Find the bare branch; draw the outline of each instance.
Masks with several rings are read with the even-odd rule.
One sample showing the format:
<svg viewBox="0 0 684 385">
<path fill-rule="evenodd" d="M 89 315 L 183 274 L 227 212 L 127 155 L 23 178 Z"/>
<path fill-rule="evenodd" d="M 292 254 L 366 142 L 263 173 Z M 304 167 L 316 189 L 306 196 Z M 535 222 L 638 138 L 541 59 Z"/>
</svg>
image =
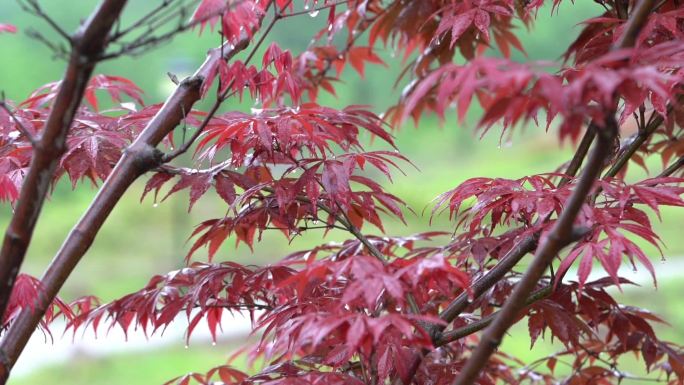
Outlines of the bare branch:
<svg viewBox="0 0 684 385">
<path fill-rule="evenodd" d="M 31 14 L 42 19 L 60 36 L 66 40 L 70 44 L 72 44 L 72 38 L 53 18 L 44 11 L 38 0 L 24 0 L 18 2 L 23 10 L 30 14 Z"/>
<path fill-rule="evenodd" d="M 462 327 L 442 333 L 435 342 L 435 346 L 441 346 L 475 333 L 489 326 L 494 319 L 498 316 L 499 312 L 495 312 L 477 321 Z M 547 297 L 553 292 L 553 287 L 549 285 L 533 293 L 525 302 L 526 306 L 534 304 L 534 303 Z"/>
<path fill-rule="evenodd" d="M 173 5 L 177 5 L 176 0 L 162 0 L 159 5 L 158 5 L 147 13 L 142 16 L 136 21 L 129 26 L 124 29 L 118 29 L 111 35 L 110 40 L 112 41 L 116 41 L 142 27 L 147 24 L 151 24 L 161 15 L 166 11 L 171 10 Z"/>
<path fill-rule="evenodd" d="M 112 36 L 112 42 L 121 48 L 112 52 L 104 53 L 99 60 L 108 60 L 127 55 L 135 56 L 141 52 L 146 52 L 153 47 L 158 46 L 171 40 L 177 35 L 192 29 L 226 12 L 229 8 L 240 4 L 240 2 L 236 2 L 197 19 L 186 21 L 191 13 L 191 7 L 196 4 L 186 5 L 180 5 L 170 14 L 155 18 L 154 16 L 159 16 L 164 9 L 168 9 L 169 0 L 167 0 L 148 14 L 140 19 L 131 26 L 120 32 L 116 33 Z M 121 43 L 119 40 L 137 29 L 145 28 L 146 32 L 129 42 Z M 155 34 L 155 32 L 172 22 L 175 18 L 178 20 L 177 25 L 169 30 L 160 34 Z"/>
<path fill-rule="evenodd" d="M 565 173 L 567 177 L 562 178 L 559 184 L 560 187 L 565 185 L 571 181 L 572 177 L 576 176 L 596 136 L 596 127 L 592 122 L 587 129 L 572 159 L 568 165 Z"/>
<path fill-rule="evenodd" d="M 26 35 L 47 47 L 51 51 L 53 55 L 53 59 L 56 58 L 68 61 L 70 53 L 69 49 L 62 44 L 58 44 L 52 41 L 36 30 L 31 28 L 26 30 Z"/>
<path fill-rule="evenodd" d="M 4 110 L 13 121 L 15 122 L 17 130 L 33 145 L 35 146 L 36 140 L 34 136 L 30 131 L 17 117 L 7 104 L 3 93 L 0 97 L 0 109 Z"/>
<path fill-rule="evenodd" d="M 659 115 L 652 119 L 644 130 L 640 131 L 625 149 L 621 150 L 618 157 L 609 170 L 605 173 L 603 177 L 615 177 L 628 162 L 632 155 L 636 152 L 664 121 L 662 116 Z M 668 113 L 672 110 L 671 105 L 668 109 Z"/>
<path fill-rule="evenodd" d="M 680 168 L 684 167 L 684 156 L 681 156 L 679 159 L 669 166 L 660 174 L 659 173 L 659 177 L 666 177 L 670 176 L 680 169 Z"/>
</svg>

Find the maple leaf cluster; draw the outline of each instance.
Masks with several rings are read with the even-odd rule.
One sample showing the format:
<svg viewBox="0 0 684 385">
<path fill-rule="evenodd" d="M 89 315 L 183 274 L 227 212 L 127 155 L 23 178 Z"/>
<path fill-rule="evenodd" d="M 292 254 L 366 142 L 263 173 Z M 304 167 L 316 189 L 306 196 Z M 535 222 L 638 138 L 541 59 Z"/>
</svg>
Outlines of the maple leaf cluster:
<svg viewBox="0 0 684 385">
<path fill-rule="evenodd" d="M 106 304 L 90 296 L 69 303 L 55 297 L 42 320 L 44 330 L 57 316 L 67 318 L 67 329 L 139 328 L 147 335 L 160 332 L 180 316 L 188 319 L 187 338 L 205 321 L 215 341 L 227 316 L 248 313 L 259 341 L 247 349 L 252 359 L 264 360 L 266 367 L 249 374 L 223 364 L 203 374 L 191 373 L 171 380 L 167 384 L 451 384 L 459 381 L 477 347 L 499 344 L 478 331 L 526 321 L 533 346 L 541 337 L 562 342 L 562 350 L 529 364 L 498 350 L 488 355 L 476 377 L 479 384 L 609 384 L 633 377 L 620 369 L 619 360 L 628 354 L 640 359 L 651 378 L 684 385 L 684 347 L 659 339 L 653 327 L 665 321 L 646 310 L 618 304 L 609 290 L 633 283 L 619 275 L 622 264 L 643 265 L 656 278 L 651 256 L 641 246 L 644 242 L 661 251 L 663 243 L 650 222 L 663 206 L 684 207 L 684 114 L 681 91 L 684 80 L 684 8 L 675 0 L 660 1 L 637 28 L 638 1 L 602 2 L 605 12 L 582 23 L 578 38 L 566 49 L 563 62 L 517 62 L 510 58 L 512 49 L 525 53 L 514 28 L 522 24 L 532 29 L 539 14 L 547 11 L 543 1 L 485 0 L 379 1 L 201 0 L 190 21 L 200 30 L 218 30 L 221 40 L 198 76 L 179 83 L 179 90 L 197 83 L 196 97 L 215 102 L 207 111 L 184 109 L 175 125 L 196 130 L 184 143 L 174 143 L 173 131 L 150 134 L 167 138 L 150 162 L 136 164 L 133 172 L 149 175 L 141 200 L 150 194 L 155 202 L 188 191 L 189 210 L 207 195 L 217 195 L 222 215 L 202 221 L 189 236 L 192 240 L 184 269 L 153 276 L 143 288 Z M 412 162 L 398 151 L 394 139 L 398 126 L 410 117 L 418 124 L 430 112 L 444 118 L 452 109 L 463 124 L 475 100 L 484 108 L 478 128 L 510 130 L 521 124 L 558 128 L 559 136 L 578 145 L 574 159 L 552 171 L 516 179 L 477 176 L 436 197 L 431 216 L 448 211 L 448 228 L 404 236 L 386 235 L 386 220 L 406 221 L 412 211 L 376 177 L 381 174 L 389 181 Z M 85 178 L 94 184 L 119 177 L 127 156 L 134 157 L 139 138 L 167 116 L 168 103 L 145 105 L 141 88 L 119 76 L 97 75 L 90 79 L 66 137 L 66 147 L 50 184 L 67 175 L 74 187 Z M 49 122 L 62 82 L 42 86 L 22 102 L 2 101 L 0 112 L 0 199 L 20 206 L 19 196 L 39 139 Z M 347 66 L 363 78 L 369 65 L 386 65 L 381 48 L 397 50 L 404 68 L 396 82 L 405 86 L 396 105 L 378 116 L 369 106 L 323 106 L 317 98 L 322 90 L 334 95 Z M 290 239 L 310 231 L 350 235 L 350 239 L 292 253 L 265 266 L 248 266 L 225 260 L 222 246 L 229 239 L 252 247 L 270 229 Z M 302 52 L 293 53 L 274 42 L 257 52 L 275 23 L 327 12 L 325 25 Z M 527 278 L 520 263 L 527 253 L 544 254 L 545 245 L 556 242 L 569 250 L 550 254 L 550 273 L 534 281 L 521 310 L 502 322 L 498 317 Z M 43 282 L 20 274 L 1 324 L 6 334 L 40 300 Z M 649 171 L 649 157 L 658 157 L 664 169 L 646 180 L 633 171 L 631 162 Z M 255 100 L 250 111 L 221 109 L 223 102 L 231 98 Z M 581 169 L 592 143 L 607 156 L 596 161 L 591 153 Z M 614 134 L 630 135 L 630 124 L 637 132 L 619 144 Z M 191 165 L 174 160 L 189 150 Z M 591 179 L 578 172 L 589 169 L 599 175 Z M 0 32 L 14 32 L 16 28 L 0 23 Z M 600 270 L 604 278 L 590 279 L 591 271 Z M 571 366 L 570 371 L 556 369 L 558 362 Z M 567 277 L 576 264 L 577 280 Z M 566 237 L 557 234 L 569 225 Z M 373 139 L 377 149 L 366 149 Z"/>
</svg>

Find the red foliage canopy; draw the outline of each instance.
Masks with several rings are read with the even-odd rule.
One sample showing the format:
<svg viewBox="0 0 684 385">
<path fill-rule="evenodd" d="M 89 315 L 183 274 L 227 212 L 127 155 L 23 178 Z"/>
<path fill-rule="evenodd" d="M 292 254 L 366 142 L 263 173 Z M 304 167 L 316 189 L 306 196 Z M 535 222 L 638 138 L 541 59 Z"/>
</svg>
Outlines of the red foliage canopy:
<svg viewBox="0 0 684 385">
<path fill-rule="evenodd" d="M 144 105 L 142 91 L 128 79 L 96 74 L 75 95 L 72 119 L 63 107 L 70 83 L 64 80 L 42 86 L 21 102 L 2 101 L 0 112 L 0 199 L 17 208 L 16 221 L 29 223 L 27 245 L 33 228 L 21 196 L 45 189 L 67 175 L 74 187 L 83 179 L 102 184 L 99 196 L 42 280 L 17 274 L 22 258 L 12 260 L 13 249 L 3 249 L 0 262 L 17 265 L 7 276 L 12 293 L 2 311 L 1 367 L 8 370 L 22 349 L 22 338 L 39 326 L 46 330 L 58 315 L 68 319 L 68 329 L 139 326 L 145 334 L 163 330 L 180 315 L 188 319 L 187 339 L 203 320 L 216 340 L 226 313 L 247 312 L 260 339 L 249 352 L 269 365 L 250 375 L 223 364 L 205 374 L 189 373 L 167 384 L 470 384 L 528 383 L 607 384 L 634 377 L 619 368 L 618 359 L 632 354 L 642 361 L 652 380 L 684 385 L 684 347 L 659 339 L 652 326 L 665 321 L 645 310 L 618 304 L 607 288 L 633 284 L 618 274 L 623 262 L 643 264 L 656 279 L 651 257 L 641 249 L 642 240 L 660 250 L 662 242 L 649 220 L 663 206 L 684 206 L 684 110 L 681 102 L 684 79 L 684 7 L 677 0 L 599 1 L 605 10 L 581 24 L 581 33 L 565 52 L 563 63 L 515 62 L 512 51 L 525 52 L 515 30 L 521 24 L 533 29 L 536 17 L 548 11 L 543 1 L 485 0 L 447 1 L 313 0 L 201 0 L 188 24 L 170 34 L 195 27 L 220 31 L 221 46 L 209 54 L 207 62 L 164 103 Z M 543 126 L 578 145 L 572 161 L 546 173 L 514 179 L 481 177 L 470 179 L 436 198 L 431 215 L 447 209 L 454 224 L 445 230 L 395 237 L 384 233 L 387 219 L 405 221 L 409 208 L 373 176 L 381 173 L 388 178 L 412 163 L 396 149 L 392 130 L 411 117 L 418 126 L 425 115 L 435 112 L 442 120 L 453 109 L 462 124 L 475 101 L 484 110 L 477 127 L 510 129 L 544 120 Z M 204 220 L 194 230 L 184 269 L 152 277 L 146 287 L 107 304 L 88 296 L 69 303 L 54 296 L 122 193 L 138 176 L 150 174 L 141 199 L 152 192 L 156 201 L 188 189 L 190 208 L 209 193 L 225 201 L 224 215 Z M 365 106 L 322 107 L 318 98 L 321 89 L 333 95 L 347 64 L 362 78 L 368 65 L 386 65 L 377 48 L 387 46 L 401 54 L 405 68 L 397 78 L 407 84 L 396 104 L 380 116 Z M 245 266 L 221 259 L 221 246 L 229 238 L 252 247 L 267 230 L 278 230 L 289 239 L 315 229 L 347 232 L 353 239 L 293 253 L 267 266 Z M 326 24 L 303 52 L 293 53 L 275 43 L 261 47 L 275 23 L 308 14 L 315 17 L 327 12 Z M 508 327 L 527 321 L 532 344 L 544 337 L 562 342 L 563 350 L 530 364 L 495 349 Z M 61 117 L 68 126 L 58 164 L 43 182 L 28 178 L 53 121 Z M 137 51 L 158 40 L 138 40 L 111 54 L 105 40 L 91 62 Z M 645 169 L 649 156 L 661 158 L 663 171 L 642 181 L 629 165 L 631 160 Z M 223 101 L 248 98 L 257 102 L 250 111 L 221 110 Z M 183 143 L 172 143 L 174 127 L 195 129 Z M 192 148 L 192 166 L 182 167 L 171 162 Z M 619 145 L 618 134 L 636 124 L 637 133 Z M 214 102 L 206 112 L 191 108 L 200 97 Z M 536 254 L 525 275 L 520 260 L 528 253 Z M 382 150 L 366 150 L 365 140 L 375 138 Z M 591 281 L 588 274 L 599 267 L 606 277 Z M 577 265 L 577 281 L 565 278 L 573 265 Z M 17 31 L 12 25 L 0 24 L 0 33 Z M 113 30 L 111 42 L 129 33 Z M 571 371 L 556 369 L 558 362 L 569 364 Z"/>
</svg>

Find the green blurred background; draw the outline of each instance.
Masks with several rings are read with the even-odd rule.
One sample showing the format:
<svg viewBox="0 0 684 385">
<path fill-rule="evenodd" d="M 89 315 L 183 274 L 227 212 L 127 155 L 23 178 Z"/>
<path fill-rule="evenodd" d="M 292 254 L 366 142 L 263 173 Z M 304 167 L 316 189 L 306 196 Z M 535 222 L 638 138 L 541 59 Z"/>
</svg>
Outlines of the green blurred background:
<svg viewBox="0 0 684 385">
<path fill-rule="evenodd" d="M 419 130 L 409 125 L 396 132 L 399 147 L 420 169 L 405 168 L 406 176 L 398 174 L 388 190 L 405 200 L 419 215 L 408 214 L 408 227 L 398 223 L 388 223 L 389 233 L 399 235 L 432 229 L 451 229 L 451 224 L 443 217 L 430 224 L 426 216 L 420 214 L 435 196 L 471 177 L 480 176 L 516 178 L 525 175 L 552 171 L 572 155 L 570 143 L 559 144 L 555 132 L 532 126 L 516 129 L 512 136 L 501 139 L 496 128 L 481 141 L 473 127 L 479 112 L 476 107 L 466 125 L 460 126 L 451 118 L 441 127 L 434 118 L 422 119 Z M 203 220 L 223 215 L 224 205 L 208 193 L 188 215 L 186 197 L 179 193 L 154 208 L 151 200 L 140 202 L 143 181 L 129 191 L 108 220 L 94 244 L 61 293 L 66 300 L 90 293 L 108 301 L 142 287 L 151 275 L 180 268 L 188 248 L 186 240 L 195 225 Z M 233 351 L 245 344 L 243 339 L 233 337 L 221 339 L 216 347 L 203 340 L 192 340 L 188 350 L 182 338 L 155 339 L 149 346 L 126 345 L 118 334 L 86 344 L 77 337 L 74 349 L 36 348 L 43 343 L 38 340 L 19 363 L 23 370 L 9 382 L 13 385 L 34 384 L 55 380 L 67 384 L 160 384 L 171 378 L 189 371 L 204 371 L 223 362 Z M 20 30 L 19 35 L 0 35 L 0 87 L 11 100 L 23 100 L 35 87 L 60 78 L 65 63 L 51 57 L 51 52 L 23 32 L 29 27 L 50 34 L 42 21 L 23 13 L 14 1 L 0 1 L 0 21 L 16 25 Z M 167 76 L 167 71 L 184 78 L 200 65 L 207 50 L 219 43 L 216 34 L 191 32 L 177 37 L 173 41 L 138 57 L 126 57 L 100 65 L 95 72 L 131 78 L 146 92 L 146 103 L 157 103 L 164 100 L 174 86 Z M 681 227 L 684 222 L 684 210 L 665 209 L 656 227 L 666 245 L 667 262 L 657 266 L 661 273 L 657 291 L 641 271 L 634 278 L 645 283 L 643 287 L 618 294 L 628 304 L 645 305 L 675 325 L 659 327 L 662 337 L 684 343 L 684 307 L 672 305 L 684 291 L 684 282 L 674 274 L 684 251 Z M 95 189 L 85 183 L 73 191 L 68 183 L 60 183 L 45 207 L 24 266 L 26 272 L 39 276 L 72 226 L 93 199 Z M 520 35 L 530 60 L 556 60 L 579 31 L 578 22 L 601 13 L 595 3 L 584 1 L 574 4 L 564 1 L 557 13 L 542 8 L 532 31 L 520 26 Z M 390 48 L 377 52 L 389 63 L 389 69 L 378 66 L 368 68 L 365 80 L 348 70 L 338 88 L 338 98 L 323 96 L 321 104 L 340 108 L 350 104 L 369 104 L 378 112 L 395 102 L 402 91 L 391 86 L 401 67 Z M 294 251 L 343 236 L 334 233 L 322 240 L 322 233 L 313 232 L 290 243 L 278 234 L 270 234 L 250 252 L 246 247 L 234 248 L 227 241 L 218 259 L 263 264 Z M 297 53 L 308 45 L 311 35 L 325 23 L 325 15 L 315 18 L 305 15 L 281 22 L 268 38 Z M 94 0 L 54 0 L 43 2 L 46 10 L 67 30 L 73 30 L 96 4 Z M 518 325 L 505 342 L 505 350 L 528 360 L 550 353 L 558 346 L 544 342 L 530 349 L 525 325 Z M 125 20 L 133 20 L 159 1 L 130 1 Z M 94 354 L 82 344 L 115 345 L 120 347 Z M 3 205 L 0 209 L 0 222 L 4 229 L 11 215 L 11 206 Z M 228 104 L 226 108 L 249 110 L 251 102 Z M 645 245 L 655 263 L 661 258 L 657 251 Z M 659 160 L 650 163 L 657 173 Z M 54 361 L 56 353 L 64 362 Z M 517 52 L 515 58 L 526 60 Z"/>
</svg>

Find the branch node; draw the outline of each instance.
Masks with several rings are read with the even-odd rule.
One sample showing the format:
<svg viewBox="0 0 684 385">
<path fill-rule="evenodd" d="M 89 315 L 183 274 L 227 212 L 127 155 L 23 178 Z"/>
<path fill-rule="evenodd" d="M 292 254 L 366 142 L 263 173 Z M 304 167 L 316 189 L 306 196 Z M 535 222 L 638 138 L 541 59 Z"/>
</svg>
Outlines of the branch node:
<svg viewBox="0 0 684 385">
<path fill-rule="evenodd" d="M 131 157 L 135 169 L 141 174 L 150 170 L 156 168 L 162 164 L 163 152 L 148 144 L 143 143 L 141 144 L 134 144 L 125 149 L 125 155 Z"/>
<path fill-rule="evenodd" d="M 194 75 L 188 77 L 184 79 L 180 82 L 180 86 L 188 88 L 199 88 L 205 80 L 203 76 L 199 75 Z"/>
</svg>

